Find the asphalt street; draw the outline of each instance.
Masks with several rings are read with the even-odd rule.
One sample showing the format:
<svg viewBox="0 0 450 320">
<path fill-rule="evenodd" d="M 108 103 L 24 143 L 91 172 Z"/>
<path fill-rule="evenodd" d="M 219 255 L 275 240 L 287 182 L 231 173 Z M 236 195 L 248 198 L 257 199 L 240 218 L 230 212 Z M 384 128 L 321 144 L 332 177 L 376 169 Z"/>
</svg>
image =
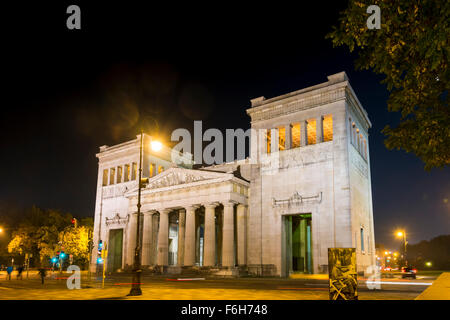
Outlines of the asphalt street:
<svg viewBox="0 0 450 320">
<path fill-rule="evenodd" d="M 46 300 L 61 299 L 65 300 L 78 299 L 112 299 L 187 300 L 277 300 L 281 299 L 292 300 L 328 300 L 328 279 L 310 277 L 303 279 L 266 278 L 242 278 L 236 279 L 203 277 L 199 276 L 161 276 L 143 275 L 141 283 L 143 295 L 136 297 L 127 297 L 131 284 L 131 274 L 116 274 L 107 276 L 103 285 L 100 277 L 93 276 L 89 281 L 85 271 L 81 277 L 81 290 L 68 290 L 66 281 L 70 274 L 48 273 L 43 286 L 37 273 L 30 272 L 28 280 L 25 272 L 22 280 L 16 278 L 16 272 L 12 276 L 12 280 L 7 280 L 5 272 L 0 272 L 0 299 L 12 299 L 16 300 L 29 299 L 42 299 Z M 415 298 L 432 283 L 433 277 L 424 278 L 420 277 L 414 280 L 395 278 L 383 278 L 378 289 L 369 289 L 377 287 L 377 283 L 369 279 L 358 278 L 358 297 L 362 300 L 410 300 Z"/>
</svg>

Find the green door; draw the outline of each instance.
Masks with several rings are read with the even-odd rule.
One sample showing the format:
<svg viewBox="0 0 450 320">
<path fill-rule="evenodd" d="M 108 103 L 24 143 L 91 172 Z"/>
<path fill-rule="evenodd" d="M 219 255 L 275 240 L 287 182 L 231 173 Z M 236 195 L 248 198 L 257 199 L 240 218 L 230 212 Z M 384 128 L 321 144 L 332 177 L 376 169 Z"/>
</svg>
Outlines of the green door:
<svg viewBox="0 0 450 320">
<path fill-rule="evenodd" d="M 122 268 L 122 262 L 123 240 L 123 229 L 113 229 L 109 231 L 108 251 L 107 272 L 114 272 Z"/>
<path fill-rule="evenodd" d="M 311 214 L 303 214 L 301 215 L 295 215 L 286 217 L 286 232 L 286 237 L 287 263 L 290 272 L 312 273 L 312 252 L 311 229 Z"/>
</svg>

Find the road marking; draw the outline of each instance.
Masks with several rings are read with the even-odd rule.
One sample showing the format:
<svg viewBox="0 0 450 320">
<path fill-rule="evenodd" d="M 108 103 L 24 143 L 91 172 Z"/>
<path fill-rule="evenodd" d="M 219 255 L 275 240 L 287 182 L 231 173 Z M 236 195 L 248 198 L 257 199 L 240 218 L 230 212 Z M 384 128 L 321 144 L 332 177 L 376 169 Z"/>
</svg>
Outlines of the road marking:
<svg viewBox="0 0 450 320">
<path fill-rule="evenodd" d="M 397 282 L 379 281 L 366 281 L 366 284 L 385 284 L 402 285 L 432 285 L 432 283 L 426 283 L 412 282 L 408 283 L 404 282 Z"/>
<path fill-rule="evenodd" d="M 328 288 L 285 288 L 279 287 L 276 289 L 283 290 L 327 290 L 328 292 Z"/>
<path fill-rule="evenodd" d="M 169 278 L 165 280 L 167 281 L 190 281 L 205 280 L 205 278 L 185 278 L 169 279 Z"/>
</svg>

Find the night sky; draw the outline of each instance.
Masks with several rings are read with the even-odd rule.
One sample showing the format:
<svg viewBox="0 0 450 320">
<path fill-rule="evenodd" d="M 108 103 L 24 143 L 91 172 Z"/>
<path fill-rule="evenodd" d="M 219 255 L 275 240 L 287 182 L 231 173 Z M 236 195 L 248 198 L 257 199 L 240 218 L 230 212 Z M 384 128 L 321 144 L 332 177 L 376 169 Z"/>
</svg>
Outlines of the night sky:
<svg viewBox="0 0 450 320">
<path fill-rule="evenodd" d="M 387 124 L 395 124 L 399 117 L 387 111 L 387 89 L 379 83 L 382 77 L 369 71 L 356 71 L 353 62 L 356 56 L 344 48 L 332 48 L 331 41 L 324 36 L 337 21 L 338 12 L 346 6 L 346 2 L 332 1 L 334 7 L 318 2 L 312 6 L 295 8 L 288 3 L 266 6 L 256 5 L 246 8 L 242 3 L 216 2 L 195 6 L 190 2 L 182 6 L 174 2 L 162 7 L 133 5 L 128 1 L 121 4 L 99 3 L 96 7 L 86 1 L 45 3 L 41 2 L 30 5 L 20 4 L 3 8 L 2 68 L 1 149 L 0 165 L 1 169 L 0 201 L 11 201 L 25 207 L 34 204 L 46 208 L 56 208 L 81 216 L 93 216 L 94 210 L 97 169 L 96 154 L 100 145 L 111 145 L 135 138 L 141 124 L 167 141 L 175 128 L 193 128 L 193 120 L 203 120 L 203 128 L 249 128 L 250 120 L 245 111 L 250 105 L 250 99 L 261 96 L 268 98 L 327 81 L 326 76 L 345 70 L 352 86 L 373 124 L 369 134 L 376 241 L 396 249 L 401 243 L 392 236 L 397 227 L 407 228 L 410 244 L 450 232 L 450 168 L 424 171 L 422 162 L 412 154 L 386 150 L 380 130 Z M 80 4 L 82 29 L 78 31 L 66 29 L 66 7 L 71 4 Z"/>
</svg>

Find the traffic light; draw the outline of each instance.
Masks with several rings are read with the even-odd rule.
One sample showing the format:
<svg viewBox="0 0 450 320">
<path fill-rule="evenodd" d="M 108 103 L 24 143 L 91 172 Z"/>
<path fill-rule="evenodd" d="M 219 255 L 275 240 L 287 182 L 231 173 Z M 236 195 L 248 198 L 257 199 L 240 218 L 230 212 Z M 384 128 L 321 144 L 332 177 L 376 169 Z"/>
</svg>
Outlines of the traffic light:
<svg viewBox="0 0 450 320">
<path fill-rule="evenodd" d="M 102 240 L 99 240 L 98 251 L 98 255 L 101 255 L 103 247 L 103 243 Z"/>
</svg>

